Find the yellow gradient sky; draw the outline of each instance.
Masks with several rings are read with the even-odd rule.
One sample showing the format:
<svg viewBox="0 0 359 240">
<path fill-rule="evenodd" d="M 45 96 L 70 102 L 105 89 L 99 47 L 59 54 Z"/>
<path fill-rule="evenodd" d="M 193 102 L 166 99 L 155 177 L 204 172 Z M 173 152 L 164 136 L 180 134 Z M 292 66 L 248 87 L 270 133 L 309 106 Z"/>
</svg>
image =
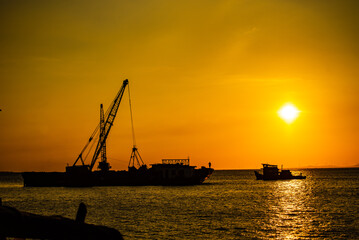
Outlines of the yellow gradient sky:
<svg viewBox="0 0 359 240">
<path fill-rule="evenodd" d="M 99 106 L 102 102 L 106 109 L 125 80 L 129 78 L 138 150 L 147 164 L 160 162 L 162 158 L 191 158 L 192 165 L 207 165 L 210 160 L 214 169 L 237 169 L 260 168 L 260 163 L 284 164 L 284 167 L 330 166 L 349 167 L 359 164 L 359 44 L 359 1 L 248 0 L 158 1 L 151 0 L 119 1 L 0 1 L 0 110 L 0 171 L 64 171 L 66 164 L 72 164 L 99 121 Z M 108 141 L 108 155 L 113 169 L 126 169 L 132 146 L 128 97 L 126 93 Z M 299 118 L 289 125 L 277 116 L 277 110 L 289 101 L 301 111 Z"/>
</svg>

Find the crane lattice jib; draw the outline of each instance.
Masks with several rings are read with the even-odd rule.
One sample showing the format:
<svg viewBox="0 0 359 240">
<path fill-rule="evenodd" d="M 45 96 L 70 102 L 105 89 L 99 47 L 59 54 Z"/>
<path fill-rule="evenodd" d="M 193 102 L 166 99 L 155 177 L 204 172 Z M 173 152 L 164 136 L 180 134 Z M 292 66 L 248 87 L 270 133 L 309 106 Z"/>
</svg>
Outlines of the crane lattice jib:
<svg viewBox="0 0 359 240">
<path fill-rule="evenodd" d="M 123 95 L 126 87 L 128 85 L 128 81 L 127 79 L 123 81 L 123 84 L 120 90 L 117 94 L 114 100 L 106 113 L 106 117 L 105 115 L 106 120 L 104 124 L 103 136 L 99 141 L 96 147 L 96 149 L 93 156 L 90 167 L 90 170 L 92 170 L 101 151 L 105 143 L 108 136 L 116 115 Z"/>
</svg>

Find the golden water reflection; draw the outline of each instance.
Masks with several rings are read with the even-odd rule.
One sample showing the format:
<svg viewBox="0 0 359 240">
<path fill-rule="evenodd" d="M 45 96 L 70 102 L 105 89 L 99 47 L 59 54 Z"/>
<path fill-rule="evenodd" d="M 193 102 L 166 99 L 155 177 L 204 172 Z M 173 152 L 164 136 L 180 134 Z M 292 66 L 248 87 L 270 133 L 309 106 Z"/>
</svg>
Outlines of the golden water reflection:
<svg viewBox="0 0 359 240">
<path fill-rule="evenodd" d="M 294 239 L 310 237 L 313 233 L 310 233 L 311 225 L 313 221 L 311 214 L 313 210 L 310 203 L 313 197 L 310 188 L 304 180 L 288 180 L 286 181 L 277 181 L 269 183 L 273 186 L 271 196 L 268 203 L 269 225 L 272 231 L 273 237 L 281 239 Z"/>
</svg>

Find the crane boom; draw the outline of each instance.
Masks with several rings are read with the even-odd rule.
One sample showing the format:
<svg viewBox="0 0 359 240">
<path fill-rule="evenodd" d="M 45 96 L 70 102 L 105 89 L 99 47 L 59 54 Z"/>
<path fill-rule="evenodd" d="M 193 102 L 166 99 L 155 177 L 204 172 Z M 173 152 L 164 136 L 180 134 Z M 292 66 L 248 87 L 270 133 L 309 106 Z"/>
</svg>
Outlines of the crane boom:
<svg viewBox="0 0 359 240">
<path fill-rule="evenodd" d="M 106 142 L 105 140 L 102 149 L 100 150 L 101 152 L 101 160 L 98 165 L 98 169 L 99 169 L 102 171 L 107 171 L 111 168 L 109 163 L 107 162 L 106 149 Z M 105 120 L 104 115 L 103 106 L 101 103 L 100 108 L 100 132 L 99 141 L 103 141 L 104 135 L 105 137 L 104 125 L 105 127 Z"/>
<path fill-rule="evenodd" d="M 97 159 L 103 148 L 105 144 L 110 131 L 117 113 L 120 103 L 126 87 L 128 85 L 128 81 L 127 79 L 123 81 L 123 84 L 121 88 L 117 94 L 114 100 L 107 111 L 105 117 L 106 121 L 105 121 L 102 129 L 101 130 L 103 131 L 102 135 L 97 144 L 96 149 L 93 156 L 89 170 L 92 170 L 95 164 Z"/>
</svg>

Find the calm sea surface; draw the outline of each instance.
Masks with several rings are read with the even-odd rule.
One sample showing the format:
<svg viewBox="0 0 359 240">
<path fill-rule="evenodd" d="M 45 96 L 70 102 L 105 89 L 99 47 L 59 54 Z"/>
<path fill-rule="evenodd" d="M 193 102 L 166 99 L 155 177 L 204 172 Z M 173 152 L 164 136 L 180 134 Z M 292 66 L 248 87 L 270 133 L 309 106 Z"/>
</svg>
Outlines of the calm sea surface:
<svg viewBox="0 0 359 240">
<path fill-rule="evenodd" d="M 86 223 L 106 225 L 117 229 L 124 235 L 125 239 L 266 239 L 270 238 L 279 239 L 359 239 L 359 168 L 355 169 L 328 169 L 300 170 L 308 179 L 302 180 L 268 181 L 256 181 L 252 170 L 216 171 L 204 185 L 181 187 L 148 186 L 144 187 L 122 187 L 62 188 L 39 188 L 33 187 L 23 188 L 21 176 L 14 174 L 0 174 L 0 195 L 4 205 L 15 207 L 20 210 L 43 215 L 60 215 L 74 219 L 80 202 L 84 202 L 87 206 L 87 212 Z M 299 173 L 293 170 L 294 175 Z"/>
</svg>

